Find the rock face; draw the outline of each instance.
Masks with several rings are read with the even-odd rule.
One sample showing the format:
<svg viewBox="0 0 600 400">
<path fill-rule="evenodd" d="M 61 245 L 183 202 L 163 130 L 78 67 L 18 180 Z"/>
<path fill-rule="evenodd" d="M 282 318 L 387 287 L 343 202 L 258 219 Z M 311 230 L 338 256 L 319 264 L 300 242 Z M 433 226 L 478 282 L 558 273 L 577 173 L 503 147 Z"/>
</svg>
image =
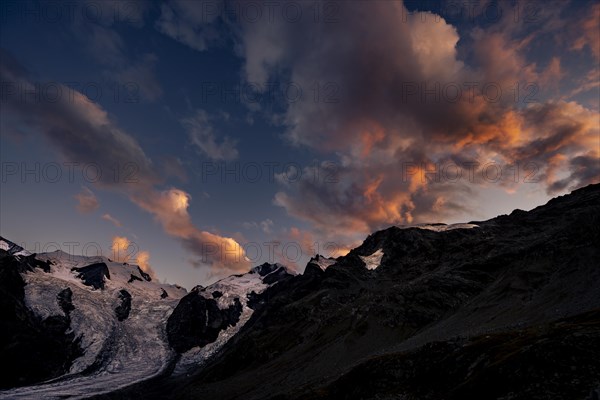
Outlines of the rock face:
<svg viewBox="0 0 600 400">
<path fill-rule="evenodd" d="M 71 362 L 81 354 L 81 350 L 72 332 L 68 332 L 70 321 L 68 314 L 64 316 L 59 315 L 41 318 L 33 313 L 25 304 L 24 291 L 25 283 L 19 272 L 32 269 L 32 261 L 29 256 L 19 260 L 0 248 L 0 351 L 2 363 L 6 367 L 0 375 L 0 389 L 31 384 L 40 381 L 57 377 L 67 372 Z M 61 306 L 68 310 L 72 310 L 73 305 L 69 306 L 69 295 L 63 291 Z"/>
<path fill-rule="evenodd" d="M 320 272 L 319 259 L 313 260 L 310 273 L 284 281 L 261 294 L 265 299 L 233 340 L 181 390 L 175 390 L 171 397 L 235 399 L 244 392 L 244 399 L 583 399 L 600 387 L 600 245 L 600 185 L 592 185 L 556 199 L 529 212 L 518 211 L 486 221 L 454 226 L 393 227 L 370 235 L 361 245 Z"/>
<path fill-rule="evenodd" d="M 181 353 L 197 346 L 203 346 L 216 340 L 220 332 L 230 326 L 234 326 L 238 323 L 242 310 L 242 306 L 238 298 L 234 298 L 234 305 L 222 310 L 215 300 L 206 298 L 200 295 L 196 292 L 192 292 L 181 299 L 179 303 L 169 318 L 167 324 L 167 332 L 169 343 L 177 352 Z"/>
<path fill-rule="evenodd" d="M 68 314 L 75 309 L 75 308 L 72 302 L 72 290 L 68 287 L 58 293 L 57 297 L 57 301 L 60 307 L 65 313 L 66 314 Z"/>
<path fill-rule="evenodd" d="M 137 268 L 139 273 L 142 277 L 142 278 L 148 282 L 151 282 L 152 280 L 150 275 L 145 272 L 138 266 L 138 268 Z"/>
<path fill-rule="evenodd" d="M 107 265 L 104 263 L 96 263 L 84 267 L 72 269 L 78 273 L 78 277 L 82 280 L 85 285 L 93 287 L 95 289 L 104 289 L 105 283 L 105 278 L 110 280 L 110 274 Z"/>
<path fill-rule="evenodd" d="M 130 293 L 125 289 L 121 289 L 118 296 L 121 303 L 115 308 L 115 312 L 118 320 L 121 321 L 127 319 L 131 310 L 131 301 L 132 297 Z"/>
<path fill-rule="evenodd" d="M 137 280 L 138 281 L 142 282 L 143 281 L 142 278 L 139 277 L 133 274 L 130 274 L 130 279 L 129 277 L 128 283 L 131 283 Z"/>
</svg>

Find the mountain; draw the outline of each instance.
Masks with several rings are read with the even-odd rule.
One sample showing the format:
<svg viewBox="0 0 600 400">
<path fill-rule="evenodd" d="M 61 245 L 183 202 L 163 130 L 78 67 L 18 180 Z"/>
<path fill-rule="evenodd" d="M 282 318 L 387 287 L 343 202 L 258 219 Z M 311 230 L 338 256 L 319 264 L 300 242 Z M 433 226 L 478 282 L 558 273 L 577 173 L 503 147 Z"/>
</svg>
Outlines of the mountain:
<svg viewBox="0 0 600 400">
<path fill-rule="evenodd" d="M 252 301 L 257 302 L 262 291 L 281 280 L 292 276 L 284 266 L 267 264 L 255 268 L 246 274 L 228 277 L 206 288 L 197 287 L 190 293 L 180 286 L 156 282 L 137 265 L 112 261 L 108 258 L 75 256 L 59 251 L 50 253 L 32 254 L 6 239 L 0 237 L 0 357 L 9 370 L 0 376 L 0 390 L 0 398 L 59 398 L 66 394 L 77 397 L 109 392 L 168 373 L 175 376 L 201 364 L 203 360 L 225 343 L 252 315 Z"/>
<path fill-rule="evenodd" d="M 0 398 L 24 398 L 96 395 L 104 399 L 157 398 L 248 399 L 599 399 L 600 386 L 600 185 L 590 185 L 527 212 L 520 210 L 488 220 L 451 225 L 394 226 L 372 234 L 358 247 L 336 260 L 315 255 L 302 275 L 294 275 L 280 264 L 263 264 L 244 274 L 229 277 L 205 288 L 196 286 L 189 294 L 180 288 L 144 279 L 137 267 L 113 263 L 106 259 L 28 254 L 7 241 L 0 241 L 1 357 L 14 367 L 12 375 L 2 377 L 3 388 L 23 386 L 0 391 Z M 50 361 L 41 368 L 40 357 Z"/>
<path fill-rule="evenodd" d="M 161 387 L 168 387 L 172 398 L 267 399 L 595 399 L 592 391 L 600 388 L 600 250 L 600 185 L 593 185 L 550 201 L 547 205 L 525 212 L 520 210 L 486 221 L 474 221 L 463 226 L 430 225 L 415 227 L 393 227 L 370 235 L 363 244 L 319 273 L 316 268 L 266 292 L 269 300 L 215 357 L 188 380 L 163 381 L 141 393 L 160 393 Z M 137 394 L 133 387 L 127 395 Z"/>
</svg>

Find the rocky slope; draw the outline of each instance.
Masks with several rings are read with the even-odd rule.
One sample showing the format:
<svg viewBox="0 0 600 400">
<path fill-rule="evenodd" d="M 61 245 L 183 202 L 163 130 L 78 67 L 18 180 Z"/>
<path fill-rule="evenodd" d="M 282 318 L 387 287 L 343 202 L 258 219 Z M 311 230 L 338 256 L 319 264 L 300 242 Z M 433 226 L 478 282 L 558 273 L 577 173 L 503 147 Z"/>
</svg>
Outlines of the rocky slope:
<svg viewBox="0 0 600 400">
<path fill-rule="evenodd" d="M 600 385 L 600 197 L 600 185 L 593 185 L 556 199 L 529 212 L 516 210 L 510 214 L 457 227 L 425 226 L 416 228 L 394 227 L 370 235 L 361 245 L 320 273 L 316 270 L 269 290 L 269 300 L 209 364 L 187 382 L 178 382 L 173 398 L 266 399 L 597 399 Z"/>
</svg>

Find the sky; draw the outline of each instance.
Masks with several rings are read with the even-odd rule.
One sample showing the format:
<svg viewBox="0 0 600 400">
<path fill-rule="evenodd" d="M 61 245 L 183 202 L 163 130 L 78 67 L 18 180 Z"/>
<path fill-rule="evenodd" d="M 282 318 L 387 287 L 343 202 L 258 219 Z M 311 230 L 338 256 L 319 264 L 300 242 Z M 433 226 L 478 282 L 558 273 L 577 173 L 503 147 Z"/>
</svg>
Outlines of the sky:
<svg viewBox="0 0 600 400">
<path fill-rule="evenodd" d="M 579 187 L 600 181 L 600 4 L 596 1 L 300 1 L 175 0 L 167 1 L 4 1 L 0 3 L 0 234 L 34 252 L 61 250 L 76 255 L 101 255 L 138 264 L 160 280 L 193 288 L 266 262 L 280 262 L 300 272 L 314 253 L 336 257 L 359 245 L 370 233 L 394 225 L 485 220 L 518 208 L 528 210 Z"/>
</svg>

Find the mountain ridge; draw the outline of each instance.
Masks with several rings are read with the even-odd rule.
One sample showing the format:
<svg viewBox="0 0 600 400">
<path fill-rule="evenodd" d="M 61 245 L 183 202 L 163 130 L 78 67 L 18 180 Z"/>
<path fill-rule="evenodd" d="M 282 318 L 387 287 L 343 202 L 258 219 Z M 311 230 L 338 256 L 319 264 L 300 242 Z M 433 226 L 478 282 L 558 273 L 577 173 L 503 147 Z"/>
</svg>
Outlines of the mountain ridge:
<svg viewBox="0 0 600 400">
<path fill-rule="evenodd" d="M 483 399 L 588 398 L 600 385 L 600 340 L 599 251 L 596 245 L 600 240 L 600 184 L 582 188 L 528 211 L 519 210 L 487 220 L 452 225 L 436 224 L 408 227 L 393 226 L 370 234 L 361 245 L 337 259 L 314 256 L 302 275 L 294 275 L 283 265 L 266 263 L 188 293 L 144 279 L 136 267 L 93 258 L 63 265 L 45 255 L 32 255 L 9 244 L 0 246 L 0 260 L 18 260 L 19 268 L 0 270 L 24 278 L 25 298 L 19 307 L 48 322 L 57 315 L 77 320 L 83 294 L 108 295 L 106 310 L 111 313 L 111 327 L 132 329 L 151 315 L 139 300 L 152 293 L 150 304 L 161 305 L 160 318 L 154 321 L 162 361 L 144 361 L 154 366 L 152 374 L 128 376 L 130 359 L 113 350 L 118 342 L 128 347 L 123 335 L 110 333 L 100 343 L 86 341 L 72 321 L 61 320 L 75 335 L 65 342 L 76 344 L 71 356 L 89 378 L 66 374 L 39 386 L 0 391 L 0 397 L 28 398 L 33 392 L 50 398 L 69 391 L 71 395 L 104 399 L 157 398 L 276 399 Z M 87 286 L 77 270 L 89 262 L 104 262 L 111 277 L 101 274 L 104 290 L 95 279 Z M 114 367 L 129 381 L 121 387 L 93 375 Z M 51 308 L 27 300 L 27 293 L 39 293 L 42 287 L 49 291 L 44 303 L 55 302 Z M 98 346 L 96 362 L 78 355 L 77 346 L 89 353 L 91 345 Z M 139 351 L 148 352 L 138 340 L 128 356 L 135 360 Z M 543 386 L 545 373 L 557 376 L 550 385 Z M 143 292 L 127 288 L 156 287 Z M 88 359 L 87 371 L 80 360 Z"/>
<path fill-rule="evenodd" d="M 236 338 L 227 345 L 219 357 L 173 396 L 180 399 L 192 395 L 234 399 L 242 392 L 246 398 L 309 398 L 327 387 L 352 366 L 373 355 L 408 351 L 437 342 L 446 342 L 458 337 L 476 337 L 491 332 L 518 331 L 530 326 L 540 326 L 600 307 L 597 288 L 600 276 L 595 260 L 600 259 L 595 243 L 600 239 L 600 186 L 592 185 L 551 201 L 528 212 L 517 211 L 485 221 L 474 221 L 478 228 L 450 230 L 443 232 L 393 227 L 373 233 L 359 246 L 325 270 L 317 283 L 301 276 L 295 285 L 271 289 L 269 310 L 257 313 Z M 366 269 L 362 257 L 371 255 L 380 248 L 383 252 L 382 265 L 373 270 Z M 429 398 L 399 391 L 389 398 Z M 432 393 L 430 398 L 455 398 L 442 392 Z M 534 398 L 529 390 L 527 395 L 510 394 L 511 398 Z M 479 392 L 474 398 L 490 398 L 489 394 Z M 265 385 L 256 388 L 251 382 L 266 381 Z M 290 314 L 298 316 L 289 325 Z M 278 372 L 292 369 L 293 375 Z"/>
</svg>

